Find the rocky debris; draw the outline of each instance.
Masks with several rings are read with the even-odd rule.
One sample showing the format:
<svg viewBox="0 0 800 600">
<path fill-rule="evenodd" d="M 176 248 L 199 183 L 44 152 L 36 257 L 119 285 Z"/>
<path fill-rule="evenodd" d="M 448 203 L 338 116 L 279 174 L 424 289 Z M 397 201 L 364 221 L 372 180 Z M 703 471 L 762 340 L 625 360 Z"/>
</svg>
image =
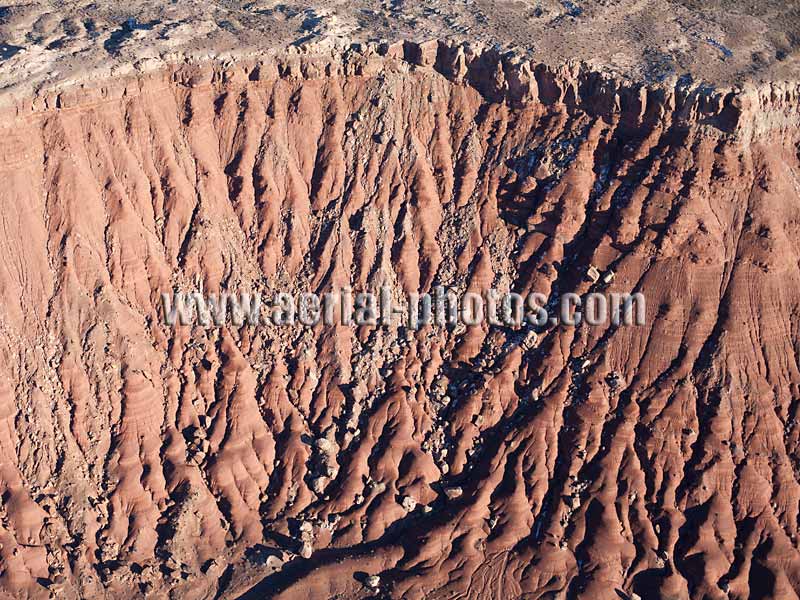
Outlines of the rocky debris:
<svg viewBox="0 0 800 600">
<path fill-rule="evenodd" d="M 525 333 L 520 345 L 524 351 L 528 351 L 532 349 L 537 345 L 538 341 L 538 336 L 535 331 L 529 331 Z"/>
<path fill-rule="evenodd" d="M 206 439 L 204 431 L 201 429 L 195 429 L 192 435 L 192 439 L 187 448 L 190 458 L 196 463 L 202 463 L 206 458 L 211 448 L 210 442 Z"/>
<path fill-rule="evenodd" d="M 271 555 L 266 558 L 265 565 L 272 570 L 276 571 L 280 570 L 283 566 L 284 562 L 279 556 Z"/>
<path fill-rule="evenodd" d="M 310 466 L 311 484 L 312 491 L 319 496 L 323 495 L 329 483 L 336 478 L 339 468 L 337 461 L 337 456 L 339 452 L 339 447 L 335 440 L 334 434 L 335 430 L 332 428 L 327 431 L 327 437 L 320 437 L 314 440 L 313 444 L 314 452 Z M 345 440 L 345 444 L 349 444 L 355 436 L 360 433 L 357 428 L 354 432 L 347 432 L 350 436 Z"/>
<path fill-rule="evenodd" d="M 65 588 L 67 581 L 66 577 L 62 574 L 57 574 L 50 579 L 50 583 L 48 585 L 49 589 L 55 592 L 61 592 Z"/>
<path fill-rule="evenodd" d="M 314 549 L 313 545 L 313 541 L 309 540 L 305 540 L 307 541 L 303 541 L 300 549 L 299 554 L 303 559 L 309 559 L 313 555 Z"/>
<path fill-rule="evenodd" d="M 115 560 L 119 554 L 119 547 L 115 540 L 110 538 L 106 538 L 101 541 L 99 548 L 100 560 L 104 562 L 109 562 Z"/>
<path fill-rule="evenodd" d="M 463 489 L 460 487 L 448 487 L 444 489 L 445 496 L 450 500 L 454 500 L 460 498 L 463 494 Z"/>
<path fill-rule="evenodd" d="M 600 273 L 598 269 L 593 265 L 592 265 L 587 268 L 586 272 L 586 276 L 592 283 L 596 283 L 600 278 Z"/>
<path fill-rule="evenodd" d="M 300 520 L 297 524 L 298 539 L 299 547 L 298 553 L 302 558 L 307 559 L 311 557 L 314 551 L 314 544 L 316 537 L 314 524 L 310 521 L 304 520 Z"/>
<path fill-rule="evenodd" d="M 617 372 L 613 371 L 606 376 L 606 381 L 612 391 L 616 391 L 626 386 L 622 375 Z"/>
<path fill-rule="evenodd" d="M 401 501 L 401 505 L 406 512 L 413 512 L 417 505 L 417 501 L 413 498 L 409 496 L 404 496 Z"/>
</svg>

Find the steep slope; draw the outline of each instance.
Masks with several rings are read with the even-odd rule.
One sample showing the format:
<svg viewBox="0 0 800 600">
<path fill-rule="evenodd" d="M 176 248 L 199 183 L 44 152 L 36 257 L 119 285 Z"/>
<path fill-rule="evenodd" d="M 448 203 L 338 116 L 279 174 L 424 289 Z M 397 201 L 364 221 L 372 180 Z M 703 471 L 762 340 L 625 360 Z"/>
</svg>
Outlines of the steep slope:
<svg viewBox="0 0 800 600">
<path fill-rule="evenodd" d="M 554 69 L 467 46 L 408 44 L 362 47 L 338 56 L 288 54 L 254 63 L 181 65 L 158 72 L 40 95 L 6 110 L 0 125 L 2 252 L 0 271 L 0 403 L 5 434 L 0 439 L 0 588 L 29 597 L 137 597 L 150 593 L 185 598 L 244 597 L 551 597 L 579 593 L 605 599 L 635 593 L 647 597 L 795 597 L 800 591 L 797 399 L 800 297 L 799 86 L 773 84 L 721 92 L 683 82 L 674 88 L 642 88 L 578 66 Z M 397 292 L 427 291 L 439 283 L 459 289 L 586 293 L 594 285 L 583 277 L 588 264 L 617 273 L 608 290 L 645 293 L 648 323 L 640 327 L 549 327 L 527 351 L 514 330 L 485 325 L 458 332 L 430 326 L 416 332 L 380 327 L 168 327 L 161 314 L 160 294 L 178 288 L 326 291 L 345 284 L 360 290 L 388 283 Z"/>
</svg>

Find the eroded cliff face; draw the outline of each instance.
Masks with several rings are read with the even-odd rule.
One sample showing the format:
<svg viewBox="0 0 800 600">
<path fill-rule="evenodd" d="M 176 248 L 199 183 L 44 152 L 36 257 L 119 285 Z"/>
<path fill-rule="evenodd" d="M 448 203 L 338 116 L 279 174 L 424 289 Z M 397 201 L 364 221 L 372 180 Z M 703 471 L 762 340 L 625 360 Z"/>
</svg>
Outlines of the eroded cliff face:
<svg viewBox="0 0 800 600">
<path fill-rule="evenodd" d="M 554 70 L 445 44 L 404 45 L 325 57 L 289 55 L 252 64 L 187 66 L 38 97 L 5 111 L 0 129 L 0 248 L 1 586 L 5 593 L 36 597 L 234 597 L 253 588 L 248 597 L 550 597 L 576 593 L 618 599 L 617 591 L 667 597 L 796 597 L 800 586 L 797 394 L 800 297 L 798 87 L 773 85 L 722 93 L 695 86 L 644 90 L 577 67 Z M 608 290 L 645 293 L 648 311 L 645 327 L 551 327 L 526 351 L 511 330 L 486 325 L 459 332 L 429 326 L 416 333 L 385 327 L 168 327 L 161 312 L 160 293 L 178 288 L 324 291 L 347 284 L 358 290 L 389 283 L 398 292 L 427 291 L 439 283 L 463 290 L 590 291 L 584 273 L 589 264 L 617 273 Z"/>
</svg>

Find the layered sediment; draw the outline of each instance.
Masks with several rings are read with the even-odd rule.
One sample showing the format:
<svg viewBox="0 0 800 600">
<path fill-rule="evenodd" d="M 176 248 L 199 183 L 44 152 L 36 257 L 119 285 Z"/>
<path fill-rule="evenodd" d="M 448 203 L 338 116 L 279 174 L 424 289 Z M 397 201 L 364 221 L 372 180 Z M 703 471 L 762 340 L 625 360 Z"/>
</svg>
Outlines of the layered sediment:
<svg viewBox="0 0 800 600">
<path fill-rule="evenodd" d="M 717 90 L 687 80 L 648 88 L 576 64 L 552 68 L 491 50 L 436 42 L 359 46 L 340 54 L 281 53 L 261 60 L 171 65 L 143 74 L 63 88 L 5 105 L 0 122 L 0 250 L 0 412 L 4 434 L 0 439 L 0 589 L 31 597 L 370 597 L 650 597 L 795 597 L 800 589 L 797 389 L 800 298 L 799 85 L 772 83 Z M 462 330 L 429 325 L 416 332 L 394 327 L 167 326 L 160 295 L 173 289 L 326 291 L 346 285 L 360 291 L 389 284 L 397 295 L 429 291 L 438 284 L 471 291 L 644 293 L 648 308 L 645 326 L 545 327 L 531 348 L 515 329 L 487 324 Z M 615 277 L 593 283 L 584 276 L 589 265 Z"/>
</svg>

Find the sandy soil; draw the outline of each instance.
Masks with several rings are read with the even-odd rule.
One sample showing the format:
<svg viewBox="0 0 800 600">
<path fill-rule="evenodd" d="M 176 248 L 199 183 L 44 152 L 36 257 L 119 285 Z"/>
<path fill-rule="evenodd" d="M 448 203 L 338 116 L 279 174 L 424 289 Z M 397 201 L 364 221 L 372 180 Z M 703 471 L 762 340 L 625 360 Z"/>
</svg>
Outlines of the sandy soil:
<svg viewBox="0 0 800 600">
<path fill-rule="evenodd" d="M 793 2 L 716 2 L 644 0 L 469 0 L 412 2 L 404 0 L 325 0 L 314 3 L 272 0 L 204 2 L 178 0 L 169 3 L 135 0 L 122 3 L 81 0 L 69 3 L 45 1 L 13 2 L 0 9 L 0 88 L 29 88 L 153 67 L 155 59 L 182 60 L 187 57 L 231 57 L 280 50 L 288 46 L 346 46 L 353 42 L 448 39 L 498 47 L 552 66 L 574 59 L 641 81 L 656 82 L 689 75 L 713 85 L 727 85 L 745 80 L 795 79 L 800 39 L 800 12 Z"/>
</svg>

